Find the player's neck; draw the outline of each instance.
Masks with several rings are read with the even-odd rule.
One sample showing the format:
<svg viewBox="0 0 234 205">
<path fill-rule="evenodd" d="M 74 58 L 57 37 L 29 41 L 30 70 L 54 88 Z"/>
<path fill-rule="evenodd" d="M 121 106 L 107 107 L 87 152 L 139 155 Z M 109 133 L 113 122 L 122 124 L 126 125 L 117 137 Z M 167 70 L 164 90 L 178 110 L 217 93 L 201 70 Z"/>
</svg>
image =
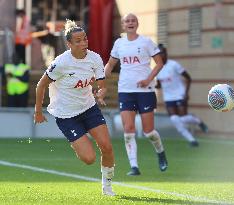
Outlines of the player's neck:
<svg viewBox="0 0 234 205">
<path fill-rule="evenodd" d="M 139 35 L 136 33 L 128 33 L 127 36 L 128 40 L 131 41 L 136 40 L 137 39 Z"/>
<path fill-rule="evenodd" d="M 72 56 L 77 59 L 84 59 L 86 57 L 87 53 L 88 52 L 77 52 L 71 51 Z"/>
</svg>

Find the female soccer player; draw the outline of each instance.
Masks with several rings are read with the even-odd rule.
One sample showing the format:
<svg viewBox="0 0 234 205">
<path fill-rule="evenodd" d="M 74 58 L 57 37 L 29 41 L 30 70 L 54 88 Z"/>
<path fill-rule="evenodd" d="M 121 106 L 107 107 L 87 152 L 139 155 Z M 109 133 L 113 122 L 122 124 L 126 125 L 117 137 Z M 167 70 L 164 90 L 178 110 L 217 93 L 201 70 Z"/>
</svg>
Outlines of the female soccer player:
<svg viewBox="0 0 234 205">
<path fill-rule="evenodd" d="M 194 115 L 188 114 L 187 110 L 188 106 L 187 102 L 189 98 L 189 90 L 191 82 L 191 78 L 187 71 L 177 62 L 168 58 L 167 51 L 165 47 L 161 44 L 158 45 L 161 51 L 161 55 L 163 60 L 164 66 L 163 68 L 157 76 L 157 88 L 162 88 L 163 97 L 165 102 L 168 113 L 170 117 L 171 121 L 180 134 L 188 141 L 192 147 L 198 147 L 199 143 L 188 129 L 186 124 L 193 124 L 197 125 L 205 132 L 209 131 L 207 127 L 202 120 Z"/>
<path fill-rule="evenodd" d="M 120 109 L 122 122 L 124 129 L 124 136 L 126 149 L 131 168 L 131 170 L 127 175 L 139 175 L 140 173 L 137 158 L 137 146 L 135 138 L 135 131 L 136 133 L 135 122 L 136 112 L 140 113 L 144 135 L 151 141 L 159 157 L 159 166 L 161 171 L 165 171 L 168 166 L 162 142 L 161 141 L 159 133 L 154 129 L 154 110 L 156 106 L 155 83 L 154 79 L 163 66 L 162 60 L 159 54 L 160 51 L 155 43 L 154 43 L 148 38 L 138 34 L 137 32 L 138 24 L 138 20 L 136 16 L 130 13 L 124 16 L 122 20 L 122 26 L 127 35 L 128 36 L 117 39 L 113 46 L 109 60 L 105 67 L 105 73 L 107 77 L 111 75 L 112 70 L 120 59 L 121 67 L 118 85 L 118 92 Z M 150 67 L 150 61 L 152 57 L 156 63 L 156 65 L 152 70 Z"/>
<path fill-rule="evenodd" d="M 38 83 L 36 90 L 36 102 L 34 119 L 35 123 L 41 123 L 47 120 L 46 119 L 42 112 L 42 107 L 45 89 L 49 86 L 50 103 L 47 109 L 49 113 L 55 116 L 56 122 L 58 126 L 72 146 L 78 158 L 88 165 L 94 163 L 96 158 L 96 154 L 91 141 L 90 140 L 87 135 L 88 132 L 95 140 L 101 152 L 101 165 L 103 194 L 112 196 L 116 194 L 112 191 L 111 182 L 114 172 L 114 159 L 112 146 L 105 120 L 95 101 L 91 85 L 95 77 L 99 89 L 96 95 L 97 99 L 100 104 L 105 105 L 104 99 L 106 91 L 105 83 L 104 66 L 101 58 L 98 54 L 87 49 L 88 47 L 88 42 L 86 34 L 82 28 L 77 26 L 73 21 L 67 19 L 65 26 L 65 36 L 70 50 L 65 51 L 64 53 L 55 58 L 51 65 L 46 71 Z"/>
</svg>

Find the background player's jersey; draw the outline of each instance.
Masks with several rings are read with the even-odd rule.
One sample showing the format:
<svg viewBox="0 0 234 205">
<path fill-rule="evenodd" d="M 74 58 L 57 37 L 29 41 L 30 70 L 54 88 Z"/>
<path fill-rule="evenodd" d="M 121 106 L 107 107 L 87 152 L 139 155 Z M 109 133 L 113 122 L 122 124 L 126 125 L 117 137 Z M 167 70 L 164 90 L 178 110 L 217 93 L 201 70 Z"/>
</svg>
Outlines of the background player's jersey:
<svg viewBox="0 0 234 205">
<path fill-rule="evenodd" d="M 114 58 L 120 59 L 121 67 L 118 85 L 118 92 L 154 92 L 155 86 L 155 81 L 153 81 L 149 84 L 147 88 L 143 88 L 137 87 L 137 82 L 145 79 L 148 77 L 152 70 L 150 67 L 150 61 L 152 56 L 154 56 L 160 52 L 157 46 L 153 41 L 146 37 L 139 35 L 136 40 L 130 41 L 125 37 L 117 39 L 115 43 L 111 52 L 111 56 Z"/>
<path fill-rule="evenodd" d="M 171 101 L 180 100 L 184 99 L 185 95 L 185 89 L 186 89 L 181 75 L 185 70 L 180 64 L 173 60 L 168 59 L 166 64 L 163 67 L 157 76 L 157 79 L 160 81 L 162 88 L 163 97 L 164 101 Z"/>
<path fill-rule="evenodd" d="M 92 93 L 92 88 L 91 84 L 93 80 L 104 79 L 104 67 L 103 62 L 100 56 L 96 53 L 88 50 L 85 59 L 77 59 L 73 57 L 70 50 L 63 53 L 56 58 L 48 68 L 46 71 L 46 73 L 50 79 L 54 80 L 49 87 L 49 91 L 50 103 L 47 108 L 48 112 L 56 117 L 63 118 L 68 118 L 73 117 L 85 111 L 95 105 L 95 101 L 94 97 Z"/>
</svg>

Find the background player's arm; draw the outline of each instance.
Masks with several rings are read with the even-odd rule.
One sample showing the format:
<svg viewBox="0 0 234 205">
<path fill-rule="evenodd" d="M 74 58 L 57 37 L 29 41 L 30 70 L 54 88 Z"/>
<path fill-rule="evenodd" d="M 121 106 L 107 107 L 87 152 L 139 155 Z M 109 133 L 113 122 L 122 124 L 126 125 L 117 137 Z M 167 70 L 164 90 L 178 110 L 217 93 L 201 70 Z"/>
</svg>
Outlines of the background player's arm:
<svg viewBox="0 0 234 205">
<path fill-rule="evenodd" d="M 158 79 L 157 82 L 157 83 L 155 87 L 157 89 L 161 89 L 161 83 Z"/>
<path fill-rule="evenodd" d="M 45 90 L 51 82 L 53 82 L 45 73 L 40 80 L 37 85 L 36 90 L 36 102 L 35 106 L 34 121 L 36 123 L 41 123 L 45 121 L 47 121 L 45 117 L 42 112 L 42 108 L 44 97 Z"/>
<path fill-rule="evenodd" d="M 110 57 L 106 65 L 105 66 L 105 75 L 106 77 L 110 77 L 111 75 L 111 73 L 118 61 L 118 59 L 111 57 Z"/>
<path fill-rule="evenodd" d="M 191 81 L 192 81 L 190 76 L 188 72 L 185 71 L 182 73 L 181 74 L 185 80 L 186 87 L 185 94 L 185 100 L 188 100 L 189 98 L 189 91 L 191 83 Z"/>
<path fill-rule="evenodd" d="M 156 65 L 152 70 L 152 71 L 148 77 L 147 79 L 139 81 L 137 84 L 137 86 L 141 87 L 145 87 L 149 85 L 149 84 L 155 77 L 160 71 L 161 70 L 163 66 L 163 62 L 161 56 L 157 54 L 158 55 L 153 56 L 154 62 L 155 60 Z"/>
</svg>

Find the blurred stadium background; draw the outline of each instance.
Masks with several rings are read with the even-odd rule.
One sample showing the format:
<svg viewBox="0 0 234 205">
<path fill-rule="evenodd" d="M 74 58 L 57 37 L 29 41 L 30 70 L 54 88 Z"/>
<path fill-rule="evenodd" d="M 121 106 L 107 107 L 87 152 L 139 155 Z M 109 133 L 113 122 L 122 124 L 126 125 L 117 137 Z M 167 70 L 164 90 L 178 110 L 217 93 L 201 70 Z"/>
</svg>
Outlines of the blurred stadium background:
<svg viewBox="0 0 234 205">
<path fill-rule="evenodd" d="M 234 135 L 234 127 L 232 124 L 234 117 L 233 112 L 227 113 L 217 113 L 211 110 L 207 103 L 207 95 L 210 88 L 214 85 L 220 83 L 227 83 L 234 87 L 233 61 L 234 31 L 234 0 L 162 0 L 147 0 L 147 4 L 144 0 L 71 0 L 34 0 L 18 0 L 14 1 L 1 0 L 0 3 L 0 63 L 1 69 L 6 62 L 11 62 L 13 47 L 13 37 L 16 25 L 15 9 L 25 9 L 27 15 L 31 21 L 33 41 L 31 45 L 27 47 L 27 63 L 31 65 L 30 80 L 30 89 L 29 104 L 31 108 L 34 104 L 35 98 L 35 87 L 37 82 L 47 66 L 56 55 L 64 51 L 66 48 L 62 34 L 63 23 L 66 18 L 71 18 L 82 24 L 88 33 L 90 49 L 94 50 L 101 54 L 106 63 L 113 41 L 120 36 L 121 32 L 120 23 L 121 16 L 129 12 L 135 13 L 140 19 L 139 33 L 148 36 L 157 42 L 163 43 L 167 46 L 170 57 L 180 62 L 191 74 L 193 81 L 191 89 L 189 106 L 191 112 L 201 117 L 208 125 L 210 129 L 209 136 L 215 135 L 233 137 Z M 108 86 L 109 90 L 107 98 L 108 109 L 117 109 L 117 84 L 119 67 L 116 67 L 115 73 L 112 78 L 108 80 Z M 1 110 L 0 120 L 2 120 L 0 131 L 8 125 L 4 121 L 6 113 L 9 113 L 9 117 L 14 120 L 12 111 L 5 108 Z M 6 107 L 6 92 L 4 84 L 2 82 L 0 94 L 0 107 Z M 159 104 L 157 112 L 162 114 L 166 112 L 159 93 L 158 92 Z M 49 29 L 49 34 L 39 33 Z M 45 107 L 48 103 L 48 96 L 45 100 Z M 21 114 L 18 109 L 17 115 Z"/>
<path fill-rule="evenodd" d="M 109 200 L 100 198 L 100 188 L 98 184 L 93 182 L 84 182 L 73 174 L 68 178 L 66 173 L 76 173 L 82 176 L 99 177 L 99 161 L 94 164 L 91 169 L 76 159 L 64 137 L 55 124 L 53 117 L 46 113 L 49 122 L 39 125 L 33 125 L 33 115 L 36 84 L 48 65 L 55 56 L 65 50 L 66 46 L 62 34 L 62 27 L 66 17 L 75 20 L 85 27 L 88 34 L 90 49 L 98 52 L 107 61 L 113 41 L 121 35 L 120 21 L 122 16 L 129 12 L 135 13 L 139 19 L 139 33 L 147 36 L 159 43 L 163 43 L 167 46 L 170 58 L 176 59 L 188 70 L 193 79 L 190 95 L 189 107 L 191 112 L 201 117 L 209 126 L 209 133 L 204 135 L 194 128 L 190 127 L 199 137 L 201 145 L 198 149 L 191 150 L 182 138 L 178 138 L 178 134 L 171 124 L 162 102 L 161 93 L 157 93 L 159 101 L 156 117 L 156 125 L 165 140 L 169 161 L 169 171 L 161 174 L 158 170 L 152 171 L 153 151 L 145 139 L 139 139 L 139 159 L 144 174 L 137 179 L 127 177 L 126 173 L 128 169 L 127 160 L 122 139 L 122 132 L 117 103 L 117 84 L 119 67 L 115 67 L 115 72 L 107 82 L 108 91 L 107 106 L 103 111 L 112 135 L 115 150 L 117 167 L 115 180 L 129 184 L 127 185 L 115 183 L 115 187 L 120 196 L 111 200 L 111 204 L 144 204 L 148 203 L 161 204 L 229 204 L 234 203 L 233 163 L 234 113 L 218 113 L 210 109 L 207 102 L 207 95 L 210 88 L 214 85 L 220 83 L 226 83 L 234 87 L 234 0 L 63 0 L 0 0 L 0 68 L 1 74 L 5 63 L 11 62 L 14 45 L 13 41 L 16 24 L 15 8 L 24 9 L 31 21 L 33 41 L 27 48 L 26 62 L 31 65 L 29 107 L 25 108 L 6 108 L 6 92 L 4 76 L 0 75 L 0 174 L 0 204 L 110 204 Z M 141 126 L 137 117 L 137 135 L 141 137 Z M 59 176 L 48 175 L 53 169 Z M 47 93 L 44 106 L 49 102 Z"/>
</svg>

